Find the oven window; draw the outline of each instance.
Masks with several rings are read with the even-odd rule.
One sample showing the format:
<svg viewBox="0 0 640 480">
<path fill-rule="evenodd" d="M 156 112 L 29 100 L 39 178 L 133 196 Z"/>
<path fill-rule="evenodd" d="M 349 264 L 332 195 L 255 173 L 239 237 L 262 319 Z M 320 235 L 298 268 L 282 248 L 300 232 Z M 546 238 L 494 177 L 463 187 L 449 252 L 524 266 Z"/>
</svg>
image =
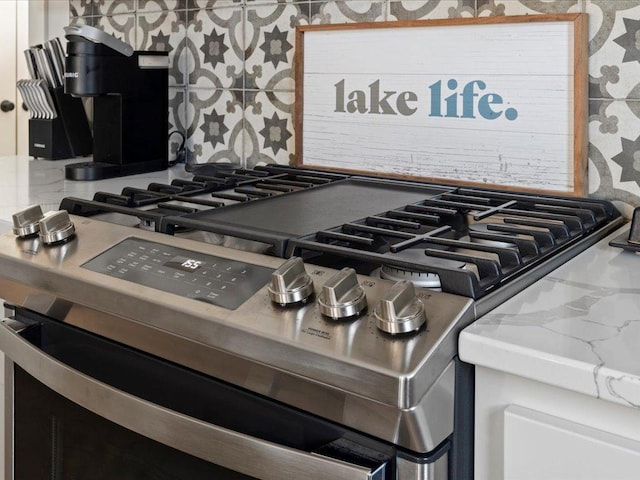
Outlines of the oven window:
<svg viewBox="0 0 640 480">
<path fill-rule="evenodd" d="M 86 410 L 49 389 L 16 365 L 14 378 L 15 396 L 15 409 L 14 466 L 16 479 L 84 480 L 205 480 L 248 479 L 252 478 L 196 458 L 132 432 Z"/>
</svg>

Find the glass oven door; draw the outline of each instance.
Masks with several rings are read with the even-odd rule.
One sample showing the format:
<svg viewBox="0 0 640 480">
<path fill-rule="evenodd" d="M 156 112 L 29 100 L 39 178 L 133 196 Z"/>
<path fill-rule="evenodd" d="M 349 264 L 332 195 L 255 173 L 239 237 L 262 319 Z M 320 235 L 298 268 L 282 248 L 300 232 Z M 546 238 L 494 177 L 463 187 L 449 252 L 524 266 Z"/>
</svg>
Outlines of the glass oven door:
<svg viewBox="0 0 640 480">
<path fill-rule="evenodd" d="M 0 346 L 7 358 L 5 373 L 7 412 L 6 479 L 96 480 L 117 479 L 198 480 L 303 478 L 308 480 L 325 479 L 391 479 L 395 454 L 392 447 L 271 400 L 32 312 L 18 309 L 14 318 L 0 323 Z"/>
</svg>

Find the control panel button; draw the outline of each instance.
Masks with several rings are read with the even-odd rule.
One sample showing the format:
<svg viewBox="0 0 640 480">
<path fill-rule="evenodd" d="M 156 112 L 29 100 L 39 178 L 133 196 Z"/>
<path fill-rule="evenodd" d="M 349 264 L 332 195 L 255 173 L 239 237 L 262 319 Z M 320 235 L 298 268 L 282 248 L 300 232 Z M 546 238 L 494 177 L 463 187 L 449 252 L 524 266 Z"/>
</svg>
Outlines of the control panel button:
<svg viewBox="0 0 640 480">
<path fill-rule="evenodd" d="M 355 270 L 352 268 L 344 268 L 330 278 L 323 286 L 318 301 L 320 312 L 331 319 L 338 320 L 360 315 L 367 307 L 366 295 L 363 289 L 359 284 Z"/>
<path fill-rule="evenodd" d="M 67 212 L 63 210 L 59 210 L 46 213 L 39 223 L 39 234 L 41 239 L 45 244 L 49 245 L 64 241 L 70 238 L 74 235 L 75 231 L 74 225 L 71 221 Z"/>
<path fill-rule="evenodd" d="M 12 215 L 13 225 L 13 233 L 20 238 L 28 237 L 37 234 L 40 228 L 39 222 L 43 217 L 43 213 L 41 208 L 38 204 L 27 208 Z"/>
<path fill-rule="evenodd" d="M 275 271 L 271 276 L 271 281 L 268 287 L 269 296 L 272 302 L 282 306 L 285 306 L 307 301 L 314 291 L 313 281 L 306 271 L 303 260 L 298 257 L 292 257 Z"/>
<path fill-rule="evenodd" d="M 426 321 L 426 319 L 423 302 L 416 296 L 413 284 L 410 281 L 405 280 L 395 283 L 378 303 L 374 309 L 374 314 L 378 328 L 383 331 L 390 334 L 399 334 L 412 332 L 418 330 Z"/>
</svg>

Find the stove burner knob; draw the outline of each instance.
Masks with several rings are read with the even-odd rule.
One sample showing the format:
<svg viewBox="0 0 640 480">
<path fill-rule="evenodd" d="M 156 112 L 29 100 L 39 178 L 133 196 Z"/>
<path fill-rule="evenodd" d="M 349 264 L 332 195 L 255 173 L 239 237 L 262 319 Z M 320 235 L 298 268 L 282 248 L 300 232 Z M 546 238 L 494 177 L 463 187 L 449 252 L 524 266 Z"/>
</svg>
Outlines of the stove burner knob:
<svg viewBox="0 0 640 480">
<path fill-rule="evenodd" d="M 378 303 L 374 310 L 374 315 L 377 321 L 377 327 L 381 330 L 392 335 L 412 332 L 418 330 L 426 321 L 424 306 L 423 302 L 415 296 L 415 290 L 413 285 L 410 281 L 404 280 L 396 283 Z"/>
<path fill-rule="evenodd" d="M 68 213 L 63 210 L 55 211 L 47 212 L 39 222 L 40 228 L 40 238 L 45 244 L 50 245 L 67 240 L 73 236 L 75 232 L 75 228 L 69 217 Z"/>
<path fill-rule="evenodd" d="M 320 311 L 323 315 L 335 320 L 345 319 L 351 317 L 361 314 L 367 307 L 367 302 L 365 293 L 363 289 L 359 284 L 355 270 L 351 268 L 343 268 L 325 283 L 318 298 L 318 303 Z"/>
<path fill-rule="evenodd" d="M 39 223 L 43 216 L 41 208 L 38 204 L 27 208 L 12 215 L 13 223 L 13 231 L 15 235 L 21 238 L 27 237 L 38 233 L 39 229 Z"/>
<path fill-rule="evenodd" d="M 314 292 L 313 282 L 310 276 L 306 273 L 303 261 L 298 257 L 292 257 L 275 271 L 271 277 L 271 282 L 268 288 L 269 296 L 271 301 L 282 306 L 291 305 L 300 302 L 306 302 Z"/>
</svg>

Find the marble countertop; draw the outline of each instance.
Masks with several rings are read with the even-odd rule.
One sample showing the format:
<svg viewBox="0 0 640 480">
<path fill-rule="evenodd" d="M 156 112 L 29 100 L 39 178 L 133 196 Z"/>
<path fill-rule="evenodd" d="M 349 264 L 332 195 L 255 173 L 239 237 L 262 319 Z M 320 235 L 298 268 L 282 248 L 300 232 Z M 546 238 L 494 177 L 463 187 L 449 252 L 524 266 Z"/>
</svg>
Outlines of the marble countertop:
<svg viewBox="0 0 640 480">
<path fill-rule="evenodd" d="M 630 228 L 626 225 L 484 316 L 462 332 L 460 339 L 460 358 L 467 362 L 565 388 L 601 399 L 640 409 L 640 263 L 640 255 L 609 246 L 608 242 Z"/>
<path fill-rule="evenodd" d="M 51 210 L 58 210 L 61 199 L 67 196 L 74 196 L 91 199 L 96 192 L 103 191 L 114 193 L 120 191 L 124 186 L 145 187 L 152 182 L 170 183 L 174 178 L 191 178 L 192 175 L 184 171 L 184 165 L 177 165 L 167 170 L 136 175 L 96 181 L 74 181 L 65 179 L 64 168 L 66 164 L 87 161 L 87 158 L 53 161 L 33 159 L 27 156 L 0 157 L 0 223 L 0 232 L 10 227 L 6 222 L 11 222 L 12 215 L 21 209 L 38 203 L 44 212 Z"/>
</svg>

